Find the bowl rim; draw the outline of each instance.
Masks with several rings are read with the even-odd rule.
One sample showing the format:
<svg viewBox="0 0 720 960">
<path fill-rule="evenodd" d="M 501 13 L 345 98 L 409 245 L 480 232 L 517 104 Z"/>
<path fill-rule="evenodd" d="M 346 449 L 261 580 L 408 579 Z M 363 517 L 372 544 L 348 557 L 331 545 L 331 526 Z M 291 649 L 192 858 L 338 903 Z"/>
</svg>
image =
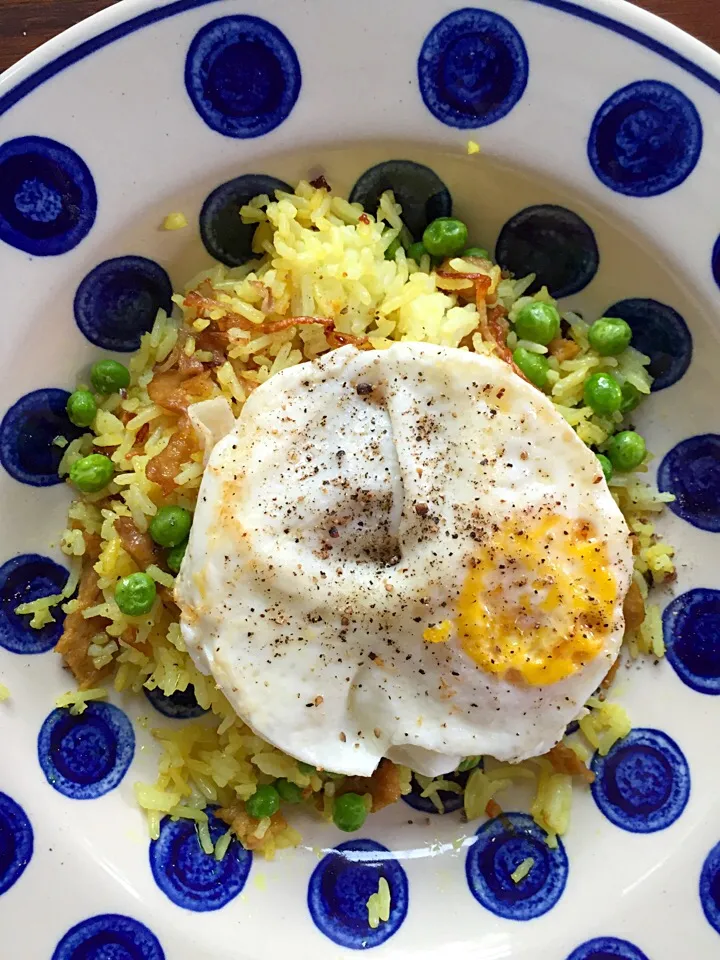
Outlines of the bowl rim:
<svg viewBox="0 0 720 960">
<path fill-rule="evenodd" d="M 223 0 L 120 0 L 115 4 L 88 17 L 38 47 L 0 75 L 0 117 L 40 86 L 67 68 L 116 41 L 147 26 L 183 13 L 206 6 L 218 9 Z M 524 0 L 529 3 L 573 16 L 625 37 L 673 63 L 720 94 L 720 53 L 668 21 L 627 0 Z"/>
</svg>

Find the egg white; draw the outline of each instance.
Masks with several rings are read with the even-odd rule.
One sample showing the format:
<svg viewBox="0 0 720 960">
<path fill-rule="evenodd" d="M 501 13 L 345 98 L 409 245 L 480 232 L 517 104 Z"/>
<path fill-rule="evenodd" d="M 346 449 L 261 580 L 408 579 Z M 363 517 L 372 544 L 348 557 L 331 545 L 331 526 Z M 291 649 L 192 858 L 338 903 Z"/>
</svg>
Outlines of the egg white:
<svg viewBox="0 0 720 960">
<path fill-rule="evenodd" d="M 597 460 L 546 398 L 500 360 L 452 348 L 401 342 L 384 351 L 361 351 L 349 346 L 276 374 L 251 395 L 233 429 L 214 448 L 203 479 L 188 550 L 176 586 L 184 640 L 199 669 L 211 673 L 237 713 L 255 732 L 292 756 L 322 768 L 346 774 L 370 775 L 383 755 L 433 776 L 454 769 L 462 756 L 487 754 L 510 762 L 540 755 L 555 744 L 614 662 L 623 636 L 622 602 L 630 582 L 632 559 L 627 526 L 601 475 Z M 544 504 L 570 520 L 589 521 L 602 541 L 617 588 L 611 623 L 599 654 L 566 679 L 539 687 L 521 683 L 484 671 L 465 651 L 454 633 L 445 643 L 427 643 L 422 632 L 439 622 L 452 621 L 481 528 L 501 530 L 511 516 L 530 514 Z"/>
</svg>

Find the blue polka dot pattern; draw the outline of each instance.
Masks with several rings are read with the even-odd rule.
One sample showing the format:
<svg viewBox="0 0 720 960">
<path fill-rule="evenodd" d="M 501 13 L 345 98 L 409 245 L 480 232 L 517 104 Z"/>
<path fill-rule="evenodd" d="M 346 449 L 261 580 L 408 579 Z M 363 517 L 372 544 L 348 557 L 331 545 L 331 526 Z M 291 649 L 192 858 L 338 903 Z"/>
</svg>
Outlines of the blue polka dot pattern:
<svg viewBox="0 0 720 960">
<path fill-rule="evenodd" d="M 189 684 L 185 690 L 176 692 L 169 696 L 165 694 L 158 688 L 151 690 L 143 687 L 143 692 L 148 700 L 156 710 L 166 717 L 174 719 L 189 719 L 196 718 L 208 712 L 206 708 L 201 707 L 196 700 L 193 684 Z"/>
<path fill-rule="evenodd" d="M 649 370 L 654 379 L 652 387 L 653 392 L 669 387 L 680 379 L 686 372 L 692 359 L 693 343 L 690 331 L 683 317 L 671 307 L 653 299 L 632 298 L 617 302 L 605 311 L 605 316 L 622 318 L 630 325 L 633 334 L 632 345 L 650 358 Z"/>
<path fill-rule="evenodd" d="M 578 292 L 587 286 L 597 273 L 599 262 L 599 254 L 593 231 L 583 219 L 564 207 L 549 204 L 527 207 L 511 218 L 502 229 L 496 245 L 496 259 L 501 266 L 520 278 L 534 272 L 537 276 L 529 291 L 533 293 L 546 285 L 553 297 L 564 297 Z"/>
<path fill-rule="evenodd" d="M 405 872 L 385 846 L 368 839 L 356 839 L 341 844 L 323 858 L 312 874 L 308 891 L 308 907 L 314 923 L 323 934 L 340 946 L 352 949 L 368 949 L 384 943 L 397 931 L 405 919 L 408 907 L 408 884 Z M 380 878 L 385 878 L 390 890 L 391 906 L 389 919 L 373 930 L 368 923 L 367 901 L 372 894 L 377 892 Z"/>
<path fill-rule="evenodd" d="M 55 646 L 62 633 L 64 614 L 60 606 L 53 608 L 54 621 L 39 629 L 30 626 L 31 617 L 16 615 L 15 610 L 18 605 L 43 597 L 60 594 L 69 578 L 67 570 L 48 558 L 35 554 L 16 556 L 0 567 L 0 646 L 14 653 L 27 655 L 47 652 Z"/>
<path fill-rule="evenodd" d="M 595 754 L 591 766 L 596 778 L 591 787 L 593 796 L 601 812 L 614 824 L 624 830 L 637 833 L 650 833 L 665 829 L 675 822 L 685 809 L 690 793 L 690 773 L 686 759 L 677 744 L 666 734 L 657 730 L 637 728 L 616 744 L 605 757 Z"/>
<path fill-rule="evenodd" d="M 599 937 L 582 944 L 570 954 L 567 960 L 648 960 L 645 954 L 638 948 L 628 941 L 612 937 Z"/>
<path fill-rule="evenodd" d="M 152 872 L 157 885 L 173 903 L 185 909 L 197 912 L 215 911 L 226 905 L 241 892 L 247 880 L 252 862 L 252 853 L 241 846 L 237 840 L 232 841 L 224 858 L 220 862 L 211 854 L 206 854 L 200 844 L 194 822 L 184 819 L 173 821 L 167 817 L 162 822 L 159 840 L 151 841 L 149 855 Z M 212 808 L 208 808 L 210 836 L 214 844 L 228 829 L 228 825 L 212 815 Z"/>
<path fill-rule="evenodd" d="M 58 435 L 69 441 L 82 435 L 83 429 L 74 426 L 69 420 L 65 409 L 69 394 L 64 390 L 49 388 L 34 391 L 20 398 L 6 413 L 0 423 L 0 461 L 7 472 L 15 479 L 24 484 L 41 487 L 63 483 L 57 472 L 64 450 L 52 442 Z"/>
<path fill-rule="evenodd" d="M 129 917 L 116 914 L 105 914 L 89 918 L 72 927 L 59 942 L 52 956 L 52 960 L 165 960 L 165 954 L 157 938 L 145 925 Z"/>
<path fill-rule="evenodd" d="M 52 256 L 66 253 L 80 243 L 92 228 L 97 213 L 97 194 L 91 173 L 84 161 L 69 147 L 48 138 L 28 136 L 6 142 L 0 148 L 0 240 L 33 256 Z"/>
<path fill-rule="evenodd" d="M 676 445 L 665 456 L 658 470 L 657 481 L 660 491 L 673 493 L 677 499 L 668 505 L 676 515 L 696 527 L 711 532 L 720 532 L 720 434 L 705 434 L 689 438 Z"/>
<path fill-rule="evenodd" d="M 133 758 L 135 741 L 132 725 L 123 711 L 108 703 L 89 702 L 83 714 L 74 716 L 66 709 L 55 709 L 43 723 L 38 739 L 38 757 L 41 768 L 51 786 L 66 797 L 80 800 L 95 799 L 116 788 L 123 778 Z"/>
<path fill-rule="evenodd" d="M 298 98 L 301 85 L 301 69 L 293 47 L 281 31 L 267 21 L 253 16 L 238 15 L 219 18 L 203 27 L 195 37 L 188 52 L 185 71 L 186 88 L 196 110 L 209 127 L 223 135 L 236 138 L 252 138 L 265 135 L 278 126 L 288 117 Z"/>
<path fill-rule="evenodd" d="M 103 261 L 85 277 L 78 288 L 74 301 L 74 312 L 77 325 L 91 343 L 106 350 L 129 352 L 139 348 L 141 335 L 151 329 L 158 310 L 163 309 L 169 314 L 172 309 L 172 286 L 166 271 L 152 260 L 138 256 L 125 256 Z"/>
<path fill-rule="evenodd" d="M 392 190 L 397 201 L 401 205 L 403 221 L 415 240 L 419 242 L 426 226 L 436 218 L 449 216 L 452 212 L 452 198 L 444 182 L 427 166 L 407 160 L 392 160 L 380 163 L 369 169 L 357 180 L 349 195 L 350 202 L 361 204 L 367 212 L 375 216 L 380 198 L 385 191 Z"/>
<path fill-rule="evenodd" d="M 711 851 L 705 861 L 701 873 L 699 891 L 702 908 L 708 921 L 715 930 L 720 934 L 720 842 Z"/>
<path fill-rule="evenodd" d="M 466 862 L 466 876 L 471 893 L 480 904 L 496 915 L 510 920 L 527 921 L 545 914 L 557 903 L 564 891 L 568 874 L 568 862 L 562 841 L 554 850 L 547 846 L 545 834 L 526 813 L 509 813 L 484 823 L 477 832 L 475 841 L 468 851 Z M 534 862 L 526 877 L 516 884 L 510 876 L 523 861 L 531 857 Z"/>
<path fill-rule="evenodd" d="M 417 810 L 426 813 L 439 814 L 440 812 L 430 799 L 422 796 L 423 788 L 413 775 L 412 784 L 412 789 L 410 793 L 402 796 L 403 801 Z M 443 805 L 443 813 L 450 813 L 462 808 L 463 804 L 463 795 L 443 790 L 438 791 L 438 796 Z M 455 783 L 464 788 L 471 771 L 443 775 L 442 779 Z"/>
<path fill-rule="evenodd" d="M 588 141 L 588 156 L 595 174 L 611 190 L 632 197 L 654 197 L 675 188 L 686 179 L 696 166 L 702 147 L 703 135 L 701 119 L 693 103 L 681 92 L 669 84 L 650 79 L 629 84 L 611 95 L 600 108 L 594 119 Z"/>
<path fill-rule="evenodd" d="M 277 178 L 261 174 L 247 174 L 220 185 L 209 195 L 202 208 L 200 216 L 200 227 L 201 237 L 208 252 L 212 257 L 229 266 L 239 266 L 253 258 L 252 240 L 258 225 L 243 223 L 239 214 L 240 208 L 256 196 L 265 194 L 274 200 L 274 191 L 280 190 L 292 193 L 292 187 Z"/>
<path fill-rule="evenodd" d="M 6 794 L 0 792 L 0 895 L 4 893 L 17 882 L 27 866 L 33 854 L 33 831 L 27 816 L 20 806 Z"/>
<path fill-rule="evenodd" d="M 667 659 L 683 683 L 700 693 L 711 695 L 720 695 L 720 590 L 696 588 L 674 598 L 663 613 L 664 636 L 667 649 Z"/>
<path fill-rule="evenodd" d="M 526 88 L 529 70 L 527 52 L 521 36 L 512 24 L 504 17 L 486 10 L 466 8 L 451 13 L 434 26 L 424 41 L 418 60 L 418 75 L 420 91 L 426 106 L 439 121 L 449 126 L 464 129 L 479 128 L 496 122 L 508 114 L 521 98 Z"/>
</svg>

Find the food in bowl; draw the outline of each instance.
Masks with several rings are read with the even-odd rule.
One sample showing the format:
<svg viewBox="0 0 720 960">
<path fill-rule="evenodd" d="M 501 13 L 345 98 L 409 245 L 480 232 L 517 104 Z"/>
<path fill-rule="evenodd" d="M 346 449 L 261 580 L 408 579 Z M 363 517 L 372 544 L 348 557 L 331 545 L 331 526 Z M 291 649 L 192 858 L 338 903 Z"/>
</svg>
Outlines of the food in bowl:
<svg viewBox="0 0 720 960">
<path fill-rule="evenodd" d="M 74 711 L 113 688 L 190 699 L 204 715 L 178 728 L 153 731 L 164 749 L 157 784 L 135 786 L 154 838 L 165 815 L 195 819 L 204 848 L 212 852 L 204 807 L 211 803 L 244 845 L 270 855 L 300 838 L 285 816 L 293 804 L 306 803 L 344 831 L 358 830 L 369 813 L 417 790 L 442 811 L 444 795 L 462 795 L 467 819 L 501 811 L 496 796 L 517 778 L 536 782 L 532 812 L 551 842 L 567 829 L 572 777 L 588 782 L 590 749 L 605 752 L 631 728 L 623 708 L 607 699 L 623 639 L 631 655 L 663 653 L 659 613 L 647 600 L 649 585 L 673 577 L 672 547 L 659 540 L 652 520 L 669 498 L 642 482 L 648 452 L 630 417 L 650 391 L 649 360 L 633 348 L 628 324 L 610 316 L 588 323 L 575 313 L 561 313 L 545 287 L 530 295 L 535 277 L 516 278 L 501 269 L 457 218 L 439 217 L 413 238 L 390 191 L 373 211 L 335 196 L 323 180 L 252 199 L 239 213 L 255 229 L 250 263 L 204 271 L 175 297 L 179 318 L 160 313 L 128 365 L 102 358 L 68 400 L 68 417 L 87 432 L 68 445 L 59 470 L 77 490 L 61 545 L 74 564 L 64 594 L 22 606 L 40 627 L 60 602 L 67 614 L 58 649 L 81 689 L 62 699 Z"/>
</svg>

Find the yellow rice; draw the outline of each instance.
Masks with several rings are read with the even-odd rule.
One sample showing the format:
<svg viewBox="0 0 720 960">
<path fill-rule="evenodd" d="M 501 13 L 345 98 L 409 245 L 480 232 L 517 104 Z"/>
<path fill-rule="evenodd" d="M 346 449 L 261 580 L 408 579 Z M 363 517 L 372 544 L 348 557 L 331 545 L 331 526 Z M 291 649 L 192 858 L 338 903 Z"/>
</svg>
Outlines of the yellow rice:
<svg viewBox="0 0 720 960">
<path fill-rule="evenodd" d="M 389 920 L 391 904 L 391 894 L 389 885 L 385 877 L 380 877 L 378 885 L 378 891 L 370 896 L 367 902 L 368 918 L 368 924 L 373 929 L 377 928 L 381 922 L 385 922 Z"/>
<path fill-rule="evenodd" d="M 146 475 L 146 465 L 167 446 L 176 421 L 148 398 L 147 387 L 155 370 L 169 359 L 183 324 L 191 335 L 184 341 L 185 354 L 206 361 L 193 339 L 214 320 L 233 313 L 258 326 L 266 320 L 269 299 L 273 320 L 294 316 L 332 317 L 339 332 L 367 338 L 379 350 L 398 340 L 425 341 L 490 354 L 496 349 L 477 333 L 481 318 L 475 305 L 460 302 L 451 282 L 439 281 L 426 256 L 419 267 L 400 247 L 392 260 L 384 256 L 391 241 L 403 234 L 402 211 L 390 192 L 382 196 L 377 216 L 363 216 L 362 208 L 302 181 L 294 192 L 256 198 L 241 210 L 244 221 L 258 224 L 252 245 L 257 259 L 235 269 L 217 265 L 194 278 L 174 299 L 179 319 L 161 312 L 130 361 L 131 384 L 126 395 L 103 398 L 91 431 L 66 446 L 59 472 L 66 475 L 74 461 L 98 446 L 112 458 L 118 471 L 108 490 L 73 501 L 60 545 L 71 564 L 71 578 L 62 594 L 19 607 L 37 628 L 51 621 L 57 603 L 70 613 L 86 547 L 82 531 L 102 537 L 100 556 L 95 564 L 103 599 L 83 614 L 108 618 L 108 629 L 94 638 L 89 652 L 97 669 L 112 663 L 115 691 L 161 690 L 166 696 L 193 686 L 198 705 L 211 711 L 206 719 L 152 730 L 162 752 L 155 784 L 135 784 L 136 799 L 146 813 L 150 835 L 157 838 L 163 815 L 195 819 L 202 848 L 222 858 L 230 838 L 225 834 L 213 849 L 202 808 L 208 803 L 228 806 L 251 797 L 258 785 L 282 778 L 310 791 L 325 817 L 331 818 L 335 785 L 328 775 L 304 767 L 258 738 L 237 716 L 211 679 L 199 673 L 185 649 L 179 626 L 159 600 L 147 617 L 124 616 L 113 599 L 118 578 L 138 569 L 115 531 L 115 521 L 126 516 L 145 532 L 161 501 L 194 507 L 203 469 L 199 452 L 180 467 L 175 494 L 165 499 Z M 631 347 L 619 357 L 601 357 L 589 347 L 588 324 L 575 314 L 565 314 L 571 337 L 581 348 L 576 358 L 560 362 L 550 356 L 549 389 L 554 404 L 587 444 L 602 445 L 617 427 L 620 415 L 605 420 L 583 405 L 583 382 L 590 372 L 606 370 L 644 395 L 649 393 L 648 359 Z M 275 333 L 232 327 L 226 362 L 217 369 L 212 395 L 227 397 L 236 416 L 252 390 L 279 371 L 315 357 L 330 349 L 323 326 L 295 326 Z M 534 783 L 533 817 L 547 831 L 550 843 L 568 828 L 570 810 L 571 777 L 556 773 L 543 758 L 521 765 L 472 770 L 463 796 L 468 821 L 484 815 L 488 802 L 518 779 Z M 637 539 L 636 582 L 647 597 L 647 578 L 657 582 L 674 574 L 672 546 L 657 540 L 654 521 L 668 500 L 634 474 L 615 477 L 610 488 Z M 621 707 L 600 701 L 580 721 L 581 733 L 568 743 L 582 756 L 589 756 L 587 744 L 603 753 L 630 729 Z M 524 295 L 534 278 L 510 279 L 495 266 L 488 272 L 499 302 L 509 308 L 511 320 L 530 298 Z M 631 654 L 662 655 L 662 631 L 657 608 L 650 605 L 645 623 L 628 641 Z M 262 820 L 255 835 L 266 857 L 300 840 L 293 827 L 271 835 Z M 423 794 L 442 812 L 441 791 L 462 792 L 455 782 L 417 776 Z M 207 317 L 198 318 L 185 296 L 200 285 L 219 305 Z M 58 703 L 78 713 L 106 691 L 99 689 L 59 697 Z M 172 589 L 173 576 L 155 566 L 146 571 L 161 585 Z M 385 920 L 389 906 L 379 890 L 370 916 Z M 184 227 L 183 215 L 175 212 L 164 221 L 166 230 Z M 129 626 L 137 629 L 135 647 L 121 638 Z M 410 790 L 411 771 L 401 770 L 403 793 Z M 147 425 L 148 435 L 137 454 L 137 434 Z M 531 299 L 553 302 L 544 288 Z M 544 353 L 546 348 L 522 342 L 525 347 Z M 517 347 L 516 334 L 510 332 L 508 346 Z M 118 495 L 109 506 L 104 502 L 108 492 Z"/>
</svg>

